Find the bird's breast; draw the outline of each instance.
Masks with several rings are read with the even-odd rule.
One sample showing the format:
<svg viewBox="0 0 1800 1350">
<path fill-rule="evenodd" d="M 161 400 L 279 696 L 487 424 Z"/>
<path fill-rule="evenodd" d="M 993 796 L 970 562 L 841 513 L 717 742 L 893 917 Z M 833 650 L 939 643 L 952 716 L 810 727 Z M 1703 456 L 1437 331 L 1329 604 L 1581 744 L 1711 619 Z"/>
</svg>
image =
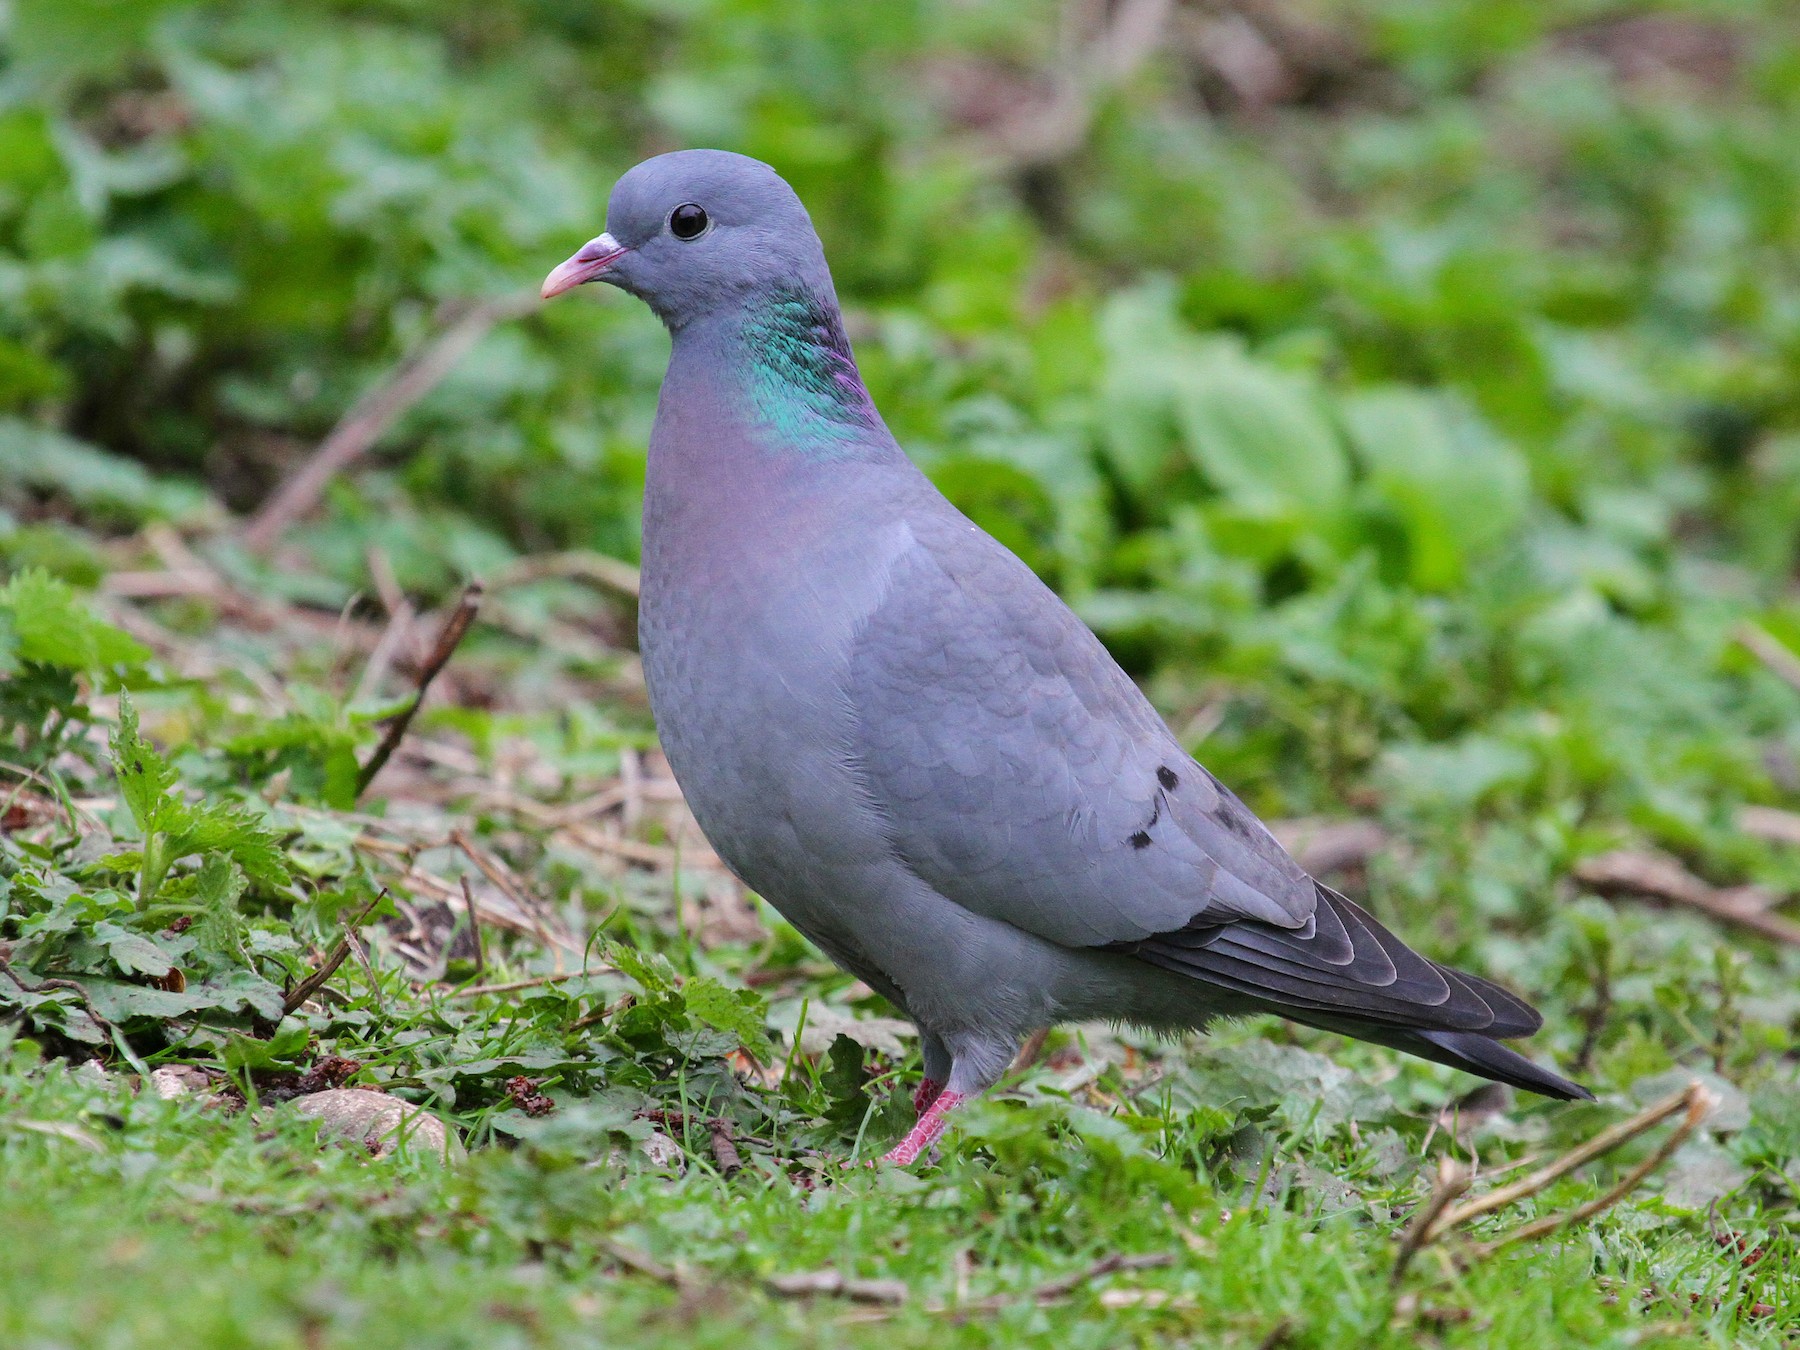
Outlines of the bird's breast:
<svg viewBox="0 0 1800 1350">
<path fill-rule="evenodd" d="M 647 501 L 639 633 L 646 680 L 659 737 L 687 800 L 712 845 L 745 881 L 777 903 L 809 873 L 865 864 L 886 846 L 878 823 L 866 806 L 853 751 L 855 713 L 846 696 L 850 646 L 880 597 L 895 554 L 909 537 L 900 522 L 865 530 L 840 529 L 815 500 L 751 500 L 748 492 L 710 512 Z"/>
</svg>

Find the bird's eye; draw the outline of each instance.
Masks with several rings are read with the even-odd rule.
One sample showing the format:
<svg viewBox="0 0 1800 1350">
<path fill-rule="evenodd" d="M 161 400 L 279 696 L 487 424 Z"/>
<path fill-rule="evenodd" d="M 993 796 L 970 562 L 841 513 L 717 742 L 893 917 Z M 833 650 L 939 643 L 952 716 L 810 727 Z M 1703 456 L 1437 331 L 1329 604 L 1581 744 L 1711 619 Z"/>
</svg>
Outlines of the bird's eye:
<svg viewBox="0 0 1800 1350">
<path fill-rule="evenodd" d="M 674 208 L 669 217 L 669 228 L 676 238 L 683 241 L 691 241 L 706 231 L 710 222 L 706 210 L 694 203 L 685 203 Z"/>
</svg>

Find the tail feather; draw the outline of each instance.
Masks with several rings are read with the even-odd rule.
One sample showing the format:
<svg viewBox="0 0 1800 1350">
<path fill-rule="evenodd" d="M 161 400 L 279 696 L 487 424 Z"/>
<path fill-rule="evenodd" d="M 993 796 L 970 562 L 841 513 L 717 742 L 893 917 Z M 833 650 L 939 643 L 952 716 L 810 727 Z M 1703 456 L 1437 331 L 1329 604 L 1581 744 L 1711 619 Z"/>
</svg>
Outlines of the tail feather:
<svg viewBox="0 0 1800 1350">
<path fill-rule="evenodd" d="M 1339 1024 L 1326 1028 L 1379 1044 L 1556 1100 L 1594 1100 L 1593 1094 L 1585 1087 L 1544 1068 L 1491 1037 L 1478 1033 L 1435 1030 L 1412 1030 Z"/>
<path fill-rule="evenodd" d="M 1560 1100 L 1595 1100 L 1592 1091 L 1536 1064 L 1498 1041 L 1477 1033 L 1423 1031 L 1416 1033 L 1418 1046 L 1400 1047 L 1421 1056 L 1535 1093 Z"/>
</svg>

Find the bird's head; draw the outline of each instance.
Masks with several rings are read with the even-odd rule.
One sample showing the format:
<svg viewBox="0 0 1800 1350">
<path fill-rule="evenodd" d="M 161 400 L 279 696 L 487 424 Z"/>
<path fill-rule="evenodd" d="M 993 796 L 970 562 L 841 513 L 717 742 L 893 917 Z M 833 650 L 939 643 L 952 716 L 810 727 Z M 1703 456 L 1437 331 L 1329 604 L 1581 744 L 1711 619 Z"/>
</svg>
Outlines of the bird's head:
<svg viewBox="0 0 1800 1350">
<path fill-rule="evenodd" d="M 661 155 L 638 164 L 615 184 L 608 206 L 605 231 L 548 274 L 541 291 L 546 300 L 590 281 L 605 281 L 645 300 L 672 330 L 771 288 L 798 289 L 836 306 L 829 273 L 810 217 L 789 185 L 770 166 L 742 155 L 700 148 Z"/>
</svg>

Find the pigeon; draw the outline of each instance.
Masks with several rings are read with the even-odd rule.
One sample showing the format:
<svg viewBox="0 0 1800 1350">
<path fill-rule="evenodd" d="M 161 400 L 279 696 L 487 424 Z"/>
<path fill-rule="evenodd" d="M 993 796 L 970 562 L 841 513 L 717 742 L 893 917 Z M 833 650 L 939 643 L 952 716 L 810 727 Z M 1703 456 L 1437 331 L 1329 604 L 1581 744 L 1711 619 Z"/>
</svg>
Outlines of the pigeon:
<svg viewBox="0 0 1800 1350">
<path fill-rule="evenodd" d="M 937 1142 L 950 1111 L 997 1082 L 1029 1033 L 1064 1021 L 1105 1020 L 1176 1032 L 1259 1012 L 1386 1046 L 1559 1100 L 1592 1095 L 1503 1045 L 1540 1027 L 1540 1014 L 1505 988 L 1417 955 L 1357 904 L 1306 874 L 1236 795 L 1192 758 L 1096 636 L 1023 562 L 954 507 L 908 458 L 873 404 L 858 371 L 821 243 L 797 193 L 762 161 L 701 148 L 649 158 L 616 182 L 602 232 L 546 277 L 544 298 L 599 280 L 646 301 L 673 338 L 650 441 L 643 513 L 640 648 L 652 711 L 667 758 L 698 824 L 721 859 L 813 943 L 915 1022 L 923 1056 L 915 1125 L 886 1158 L 910 1165 Z"/>
</svg>

